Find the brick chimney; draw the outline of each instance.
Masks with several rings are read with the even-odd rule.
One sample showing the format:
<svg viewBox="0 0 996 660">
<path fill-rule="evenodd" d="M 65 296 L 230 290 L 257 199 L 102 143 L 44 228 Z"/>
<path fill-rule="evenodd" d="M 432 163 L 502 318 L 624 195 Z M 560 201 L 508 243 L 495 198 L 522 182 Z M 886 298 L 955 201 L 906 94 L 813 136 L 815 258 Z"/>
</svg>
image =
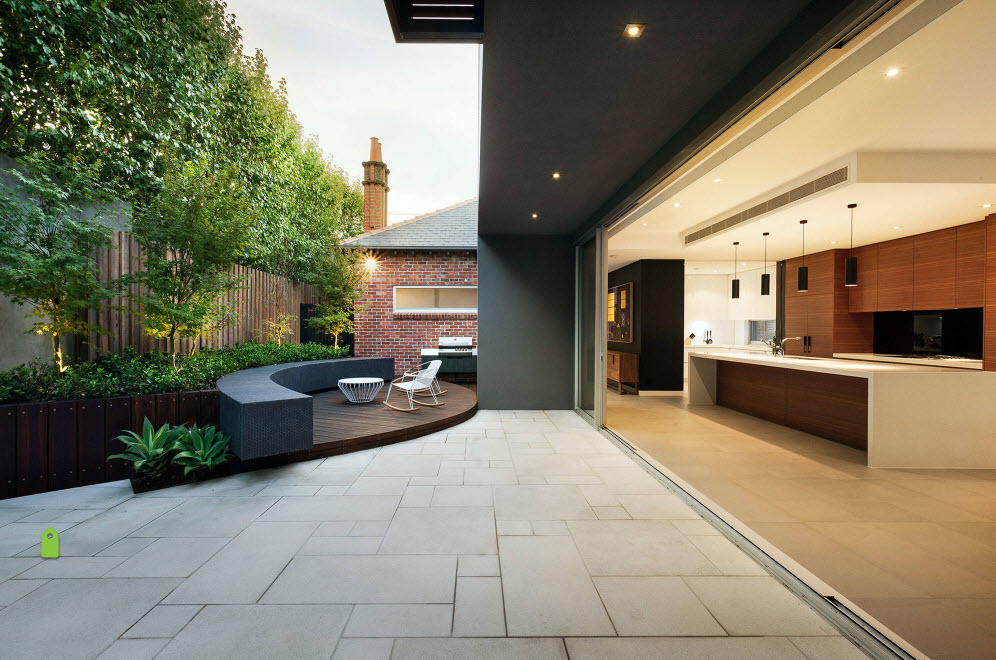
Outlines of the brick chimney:
<svg viewBox="0 0 996 660">
<path fill-rule="evenodd" d="M 363 163 L 364 177 L 362 182 L 364 196 L 363 219 L 363 231 L 367 232 L 387 227 L 387 210 L 388 176 L 390 172 L 383 160 L 380 141 L 375 137 L 371 137 L 370 160 Z"/>
</svg>

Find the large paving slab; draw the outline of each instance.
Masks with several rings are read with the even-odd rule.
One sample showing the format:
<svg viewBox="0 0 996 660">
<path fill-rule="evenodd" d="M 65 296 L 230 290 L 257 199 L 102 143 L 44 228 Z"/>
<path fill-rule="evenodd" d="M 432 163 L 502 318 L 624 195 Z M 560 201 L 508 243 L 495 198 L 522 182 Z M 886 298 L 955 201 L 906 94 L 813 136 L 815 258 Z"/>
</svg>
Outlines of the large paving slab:
<svg viewBox="0 0 996 660">
<path fill-rule="evenodd" d="M 321 658 L 325 660 L 424 658 L 571 658 L 848 658 L 857 650 L 623 452 L 568 411 L 484 411 L 469 422 L 425 438 L 331 458 L 297 463 L 131 496 L 126 482 L 0 502 L 0 556 L 0 575 L 0 658 Z M 49 523 L 62 533 L 62 558 L 40 560 L 37 540 Z M 960 546 L 965 560 L 978 559 L 982 543 Z"/>
</svg>

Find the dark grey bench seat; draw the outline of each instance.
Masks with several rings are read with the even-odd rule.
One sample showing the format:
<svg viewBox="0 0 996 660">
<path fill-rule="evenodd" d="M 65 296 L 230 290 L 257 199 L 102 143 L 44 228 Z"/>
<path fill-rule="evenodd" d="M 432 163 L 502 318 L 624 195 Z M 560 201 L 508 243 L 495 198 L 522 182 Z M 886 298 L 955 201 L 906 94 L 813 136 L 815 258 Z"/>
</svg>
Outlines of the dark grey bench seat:
<svg viewBox="0 0 996 660">
<path fill-rule="evenodd" d="M 394 357 L 349 358 L 288 363 L 255 368 L 231 373 L 218 380 L 217 386 L 220 393 L 220 430 L 231 437 L 232 450 L 242 461 L 312 448 L 313 443 L 313 421 L 312 398 L 307 393 L 336 388 L 339 379 L 354 377 L 380 377 L 387 383 L 394 377 Z"/>
</svg>

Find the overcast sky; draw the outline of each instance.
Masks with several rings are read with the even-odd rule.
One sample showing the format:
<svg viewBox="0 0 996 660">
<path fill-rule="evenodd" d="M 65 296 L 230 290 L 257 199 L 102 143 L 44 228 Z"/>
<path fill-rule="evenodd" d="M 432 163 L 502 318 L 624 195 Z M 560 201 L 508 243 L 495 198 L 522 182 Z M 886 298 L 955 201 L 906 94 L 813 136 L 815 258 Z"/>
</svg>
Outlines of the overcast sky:
<svg viewBox="0 0 996 660">
<path fill-rule="evenodd" d="M 267 58 L 272 79 L 286 78 L 290 105 L 307 133 L 317 133 L 324 152 L 354 180 L 362 178 L 361 162 L 369 158 L 369 137 L 381 139 L 384 160 L 390 169 L 389 222 L 395 222 L 477 196 L 478 178 L 478 45 L 396 44 L 382 0 L 228 0 L 228 8 L 243 29 L 245 52 L 250 54 L 260 47 Z"/>
</svg>

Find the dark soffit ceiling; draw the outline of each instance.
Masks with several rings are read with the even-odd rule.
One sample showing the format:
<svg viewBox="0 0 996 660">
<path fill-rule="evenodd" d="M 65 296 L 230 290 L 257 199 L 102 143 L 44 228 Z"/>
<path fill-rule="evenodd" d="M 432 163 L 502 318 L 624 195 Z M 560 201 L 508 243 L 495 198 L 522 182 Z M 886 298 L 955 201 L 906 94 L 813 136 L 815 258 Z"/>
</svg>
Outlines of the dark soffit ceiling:
<svg viewBox="0 0 996 660">
<path fill-rule="evenodd" d="M 791 33 L 794 46 L 823 26 L 823 18 L 856 3 L 818 0 L 818 11 L 804 0 L 578 0 L 568 3 L 555 0 L 490 0 L 485 4 L 479 233 L 571 234 L 605 212 L 663 148 L 699 111 L 736 86 L 746 67 L 756 76 L 759 62 L 774 69 L 771 52 L 782 34 Z M 627 23 L 647 24 L 643 35 L 635 40 L 622 36 Z M 806 16 L 811 12 L 819 16 L 816 24 Z M 555 170 L 563 174 L 557 181 L 551 177 Z"/>
</svg>

